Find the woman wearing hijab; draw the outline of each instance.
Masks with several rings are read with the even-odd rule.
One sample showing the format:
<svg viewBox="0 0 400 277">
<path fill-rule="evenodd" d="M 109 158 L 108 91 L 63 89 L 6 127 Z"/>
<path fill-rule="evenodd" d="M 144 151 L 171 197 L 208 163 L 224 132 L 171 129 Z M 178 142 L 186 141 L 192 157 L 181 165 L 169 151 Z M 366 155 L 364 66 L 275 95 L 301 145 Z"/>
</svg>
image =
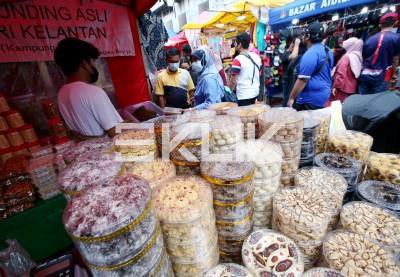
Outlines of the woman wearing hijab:
<svg viewBox="0 0 400 277">
<path fill-rule="evenodd" d="M 362 66 L 362 55 L 363 41 L 355 37 L 351 37 L 343 42 L 343 48 L 347 51 L 341 58 L 338 62 L 335 69 L 333 77 L 333 85 L 332 94 L 330 100 L 332 101 L 339 100 L 343 103 L 346 98 L 350 95 L 354 94 L 357 90 L 357 80 L 361 74 Z"/>
<path fill-rule="evenodd" d="M 214 61 L 213 55 L 208 47 L 203 46 L 193 52 L 192 57 L 193 60 L 192 65 L 192 70 L 199 73 L 199 77 L 198 75 L 196 90 L 194 96 L 194 109 L 207 109 L 210 104 L 217 103 L 221 102 L 221 100 L 224 94 L 224 87 L 222 79 L 217 70 Z"/>
</svg>

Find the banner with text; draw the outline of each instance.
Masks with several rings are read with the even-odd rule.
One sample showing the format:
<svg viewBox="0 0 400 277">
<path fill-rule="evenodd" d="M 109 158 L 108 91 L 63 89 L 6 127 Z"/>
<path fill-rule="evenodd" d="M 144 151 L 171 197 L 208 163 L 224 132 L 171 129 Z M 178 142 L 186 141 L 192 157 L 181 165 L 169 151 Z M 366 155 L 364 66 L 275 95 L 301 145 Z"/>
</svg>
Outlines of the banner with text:
<svg viewBox="0 0 400 277">
<path fill-rule="evenodd" d="M 53 60 L 53 53 L 58 41 L 68 37 L 75 37 L 91 43 L 99 49 L 102 57 L 125 56 L 131 56 L 135 55 L 132 35 L 128 17 L 127 8 L 119 5 L 95 0 L 69 0 L 65 1 L 43 0 L 33 0 L 14 3 L 0 4 L 0 62 L 12 62 L 45 61 Z"/>
</svg>

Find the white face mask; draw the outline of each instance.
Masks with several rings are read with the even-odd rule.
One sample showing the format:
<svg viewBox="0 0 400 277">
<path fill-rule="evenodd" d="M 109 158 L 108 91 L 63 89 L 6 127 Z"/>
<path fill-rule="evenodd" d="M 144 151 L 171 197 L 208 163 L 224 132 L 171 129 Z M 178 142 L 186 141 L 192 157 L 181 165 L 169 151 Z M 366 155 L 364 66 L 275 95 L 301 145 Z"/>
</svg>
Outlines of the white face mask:
<svg viewBox="0 0 400 277">
<path fill-rule="evenodd" d="M 179 66 L 179 62 L 175 62 L 177 63 L 169 63 L 168 66 L 169 71 L 174 72 L 176 72 L 178 70 Z"/>
<path fill-rule="evenodd" d="M 394 29 L 393 27 L 391 31 L 394 33 L 397 33 L 398 29 L 397 27 L 394 27 Z"/>
<path fill-rule="evenodd" d="M 201 72 L 203 68 L 203 65 L 202 65 L 200 60 L 197 61 L 193 63 L 192 64 L 192 70 L 195 72 Z"/>
</svg>

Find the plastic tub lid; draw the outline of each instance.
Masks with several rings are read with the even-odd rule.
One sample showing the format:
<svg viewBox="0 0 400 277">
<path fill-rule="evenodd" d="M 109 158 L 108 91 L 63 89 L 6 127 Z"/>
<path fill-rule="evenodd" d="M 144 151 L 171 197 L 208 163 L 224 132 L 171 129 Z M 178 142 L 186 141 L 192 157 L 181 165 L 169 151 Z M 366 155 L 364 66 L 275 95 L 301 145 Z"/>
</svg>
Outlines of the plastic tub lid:
<svg viewBox="0 0 400 277">
<path fill-rule="evenodd" d="M 241 118 L 254 118 L 258 117 L 258 115 L 269 110 L 270 108 L 268 105 L 256 104 L 253 105 L 245 106 L 234 108 L 228 111 L 228 115 L 234 116 L 238 116 Z"/>
<path fill-rule="evenodd" d="M 359 183 L 357 186 L 357 194 L 363 199 L 369 202 L 371 202 L 387 209 L 395 211 L 400 211 L 400 189 L 398 186 L 380 181 L 370 180 Z"/>
<path fill-rule="evenodd" d="M 373 142 L 373 138 L 369 135 L 365 133 L 351 130 L 339 130 L 341 131 L 336 131 L 333 135 L 329 137 L 329 141 L 342 144 L 348 141 L 351 143 L 358 141 L 363 144 L 361 145 L 370 148 Z"/>
<path fill-rule="evenodd" d="M 314 161 L 315 164 L 320 167 L 332 170 L 342 175 L 358 175 L 361 171 L 361 166 L 362 168 L 361 162 L 350 156 L 346 155 L 339 154 L 333 153 L 322 153 L 315 156 Z"/>
<path fill-rule="evenodd" d="M 261 121 L 273 123 L 278 123 L 285 124 L 296 123 L 302 121 L 303 121 L 303 116 L 294 110 L 288 109 L 288 110 L 276 108 L 273 108 L 268 111 L 261 114 L 260 114 L 259 118 Z"/>
<path fill-rule="evenodd" d="M 83 194 L 72 198 L 65 209 L 63 217 L 65 227 L 68 232 L 74 236 L 79 237 L 96 237 L 108 235 L 120 229 L 131 222 L 150 209 L 149 205 L 151 196 L 151 190 L 147 182 L 143 179 L 137 176 L 131 175 L 126 175 L 107 179 L 99 185 L 88 190 Z"/>
<path fill-rule="evenodd" d="M 316 120 L 306 117 L 304 119 L 304 124 L 303 129 L 307 130 L 312 129 L 317 129 L 315 128 L 319 127 L 319 122 Z"/>
<path fill-rule="evenodd" d="M 223 263 L 211 269 L 206 273 L 204 277 L 223 277 L 227 276 L 244 277 L 253 277 L 253 274 L 246 268 L 240 265 L 232 263 Z"/>
<path fill-rule="evenodd" d="M 183 141 L 190 140 L 198 140 L 203 138 L 203 136 L 208 137 L 211 129 L 209 124 L 205 123 L 197 122 L 187 122 L 189 123 L 184 123 L 177 126 L 173 127 L 172 131 L 173 137 L 183 134 L 184 135 L 183 140 Z"/>
<path fill-rule="evenodd" d="M 234 129 L 234 130 L 238 129 L 241 130 L 241 122 L 240 118 L 228 115 L 218 115 L 220 116 L 216 116 L 215 119 L 211 124 L 212 130 L 230 130 Z"/>
<path fill-rule="evenodd" d="M 209 106 L 208 109 L 216 111 L 226 111 L 232 108 L 238 107 L 238 105 L 237 103 L 229 102 L 222 102 L 220 103 L 216 103 Z"/>
</svg>

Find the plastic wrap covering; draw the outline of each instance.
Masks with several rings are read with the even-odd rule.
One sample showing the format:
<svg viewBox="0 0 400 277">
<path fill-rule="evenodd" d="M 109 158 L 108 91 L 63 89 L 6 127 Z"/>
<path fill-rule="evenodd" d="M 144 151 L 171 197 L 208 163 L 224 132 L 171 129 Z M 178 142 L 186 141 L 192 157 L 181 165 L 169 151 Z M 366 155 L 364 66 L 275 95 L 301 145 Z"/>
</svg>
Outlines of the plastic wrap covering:
<svg viewBox="0 0 400 277">
<path fill-rule="evenodd" d="M 0 252 L 0 268 L 4 269 L 6 276 L 29 276 L 31 269 L 35 267 L 35 263 L 34 262 L 29 255 L 16 240 L 5 240 L 9 246 L 5 249 Z"/>
</svg>

